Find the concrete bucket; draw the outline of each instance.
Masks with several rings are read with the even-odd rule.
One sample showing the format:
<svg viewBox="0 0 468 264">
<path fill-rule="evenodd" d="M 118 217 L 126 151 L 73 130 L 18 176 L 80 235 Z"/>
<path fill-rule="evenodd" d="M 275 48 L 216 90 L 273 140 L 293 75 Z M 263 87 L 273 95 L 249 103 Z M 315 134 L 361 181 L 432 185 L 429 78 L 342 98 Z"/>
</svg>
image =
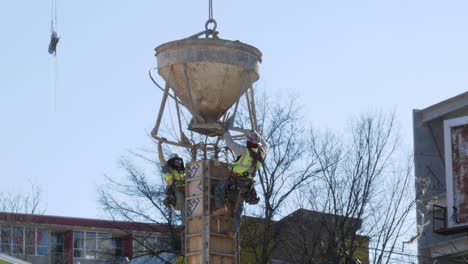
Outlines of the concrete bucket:
<svg viewBox="0 0 468 264">
<path fill-rule="evenodd" d="M 209 126 L 217 123 L 226 112 L 252 85 L 259 78 L 258 69 L 262 54 L 257 48 L 237 41 L 232 41 L 214 38 L 189 38 L 162 44 L 156 48 L 156 53 L 158 65 L 158 72 L 166 82 L 166 86 L 172 89 L 179 100 L 193 115 L 190 129 L 203 134 L 210 134 Z"/>
</svg>

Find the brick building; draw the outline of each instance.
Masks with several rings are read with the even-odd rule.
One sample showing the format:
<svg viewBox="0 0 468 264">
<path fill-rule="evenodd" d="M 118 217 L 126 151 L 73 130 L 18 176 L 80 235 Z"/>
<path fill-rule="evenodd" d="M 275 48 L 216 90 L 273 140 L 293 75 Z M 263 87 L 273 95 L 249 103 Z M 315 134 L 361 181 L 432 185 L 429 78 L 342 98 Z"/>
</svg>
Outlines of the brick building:
<svg viewBox="0 0 468 264">
<path fill-rule="evenodd" d="M 119 260 L 129 259 L 147 253 L 149 248 L 155 250 L 162 245 L 168 245 L 167 228 L 161 225 L 155 224 L 136 223 L 66 217 L 39 215 L 31 215 L 0 213 L 0 252 L 36 264 L 72 264 L 113 263 Z"/>
</svg>

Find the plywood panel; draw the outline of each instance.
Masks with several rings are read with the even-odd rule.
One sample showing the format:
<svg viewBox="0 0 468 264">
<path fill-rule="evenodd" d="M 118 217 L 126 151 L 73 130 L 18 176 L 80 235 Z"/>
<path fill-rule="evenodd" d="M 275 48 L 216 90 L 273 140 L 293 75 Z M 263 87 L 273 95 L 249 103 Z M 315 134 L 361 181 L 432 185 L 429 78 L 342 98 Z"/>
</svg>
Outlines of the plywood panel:
<svg viewBox="0 0 468 264">
<path fill-rule="evenodd" d="M 232 226 L 233 220 L 231 219 L 217 217 L 213 217 L 211 220 L 210 231 L 213 233 L 225 233 L 232 230 Z"/>
<path fill-rule="evenodd" d="M 186 208 L 187 217 L 203 216 L 203 200 L 200 198 L 194 198 L 196 199 L 191 199 L 186 201 Z"/>
<path fill-rule="evenodd" d="M 202 219 L 201 217 L 197 217 L 195 218 L 190 219 L 187 221 L 186 230 L 186 234 L 189 235 L 194 233 L 198 233 L 202 232 Z"/>
<path fill-rule="evenodd" d="M 226 164 L 215 161 L 204 160 L 190 163 L 187 183 L 186 202 L 187 213 L 186 238 L 186 252 L 188 256 L 186 260 L 187 264 L 209 263 L 220 264 L 224 263 L 229 264 L 236 264 L 236 258 L 232 256 L 223 256 L 222 254 L 236 254 L 236 239 L 224 235 L 231 230 L 233 220 L 228 217 L 216 217 L 210 216 L 211 211 L 214 207 L 213 192 L 215 184 L 219 181 L 216 178 L 222 179 L 229 176 L 230 172 Z M 196 254 L 191 256 L 190 253 Z M 213 253 L 221 254 L 217 255 Z"/>
<path fill-rule="evenodd" d="M 202 259 L 201 255 L 195 255 L 191 256 L 188 256 L 186 259 L 186 263 L 189 264 L 202 264 Z M 215 263 L 214 261 L 213 263 Z"/>
<path fill-rule="evenodd" d="M 236 264 L 235 259 L 234 257 L 230 257 L 215 255 L 212 254 L 210 257 L 210 263 L 223 264 Z"/>
<path fill-rule="evenodd" d="M 192 162 L 188 164 L 188 169 L 186 178 L 189 179 L 201 177 L 203 169 L 203 161 L 198 161 L 196 162 Z"/>
<path fill-rule="evenodd" d="M 203 194 L 203 184 L 201 180 L 201 178 L 196 178 L 193 180 L 188 182 L 187 186 L 187 190 L 186 195 L 188 197 L 199 196 Z"/>
<path fill-rule="evenodd" d="M 225 253 L 230 254 L 234 254 L 235 252 L 235 239 L 231 237 L 227 237 L 211 236 L 211 250 L 217 252 Z"/>
<path fill-rule="evenodd" d="M 187 241 L 186 248 L 186 252 L 189 253 L 199 251 L 202 249 L 202 237 L 201 235 L 199 236 L 189 237 L 185 240 Z"/>
<path fill-rule="evenodd" d="M 225 178 L 229 177 L 230 173 L 229 165 L 225 163 L 217 162 L 213 162 L 213 166 L 211 168 L 212 173 L 211 174 L 212 177 L 221 178 Z"/>
<path fill-rule="evenodd" d="M 203 199 L 199 197 L 204 194 L 203 189 L 203 180 L 202 178 L 204 170 L 204 165 L 203 161 L 199 161 L 188 164 L 187 185 L 186 198 L 188 198 L 186 202 L 186 213 L 187 217 L 199 216 L 203 216 Z M 189 199 L 189 198 L 198 196 L 198 198 Z"/>
</svg>

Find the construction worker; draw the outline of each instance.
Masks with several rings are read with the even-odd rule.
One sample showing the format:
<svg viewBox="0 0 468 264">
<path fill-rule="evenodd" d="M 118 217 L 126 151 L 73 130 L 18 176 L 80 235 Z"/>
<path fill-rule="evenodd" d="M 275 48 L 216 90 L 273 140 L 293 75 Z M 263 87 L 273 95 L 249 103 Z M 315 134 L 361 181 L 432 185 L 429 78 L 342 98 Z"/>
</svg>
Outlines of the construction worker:
<svg viewBox="0 0 468 264">
<path fill-rule="evenodd" d="M 166 198 L 163 203 L 167 206 L 171 205 L 177 210 L 178 208 L 181 212 L 182 225 L 185 226 L 185 178 L 186 174 L 183 159 L 179 155 L 175 153 L 170 155 L 169 160 L 165 161 L 164 154 L 162 148 L 162 141 L 158 141 L 158 150 L 160 163 L 163 173 L 164 179 L 167 183 L 166 190 Z"/>
<path fill-rule="evenodd" d="M 267 151 L 268 147 L 266 143 L 260 135 L 256 131 L 252 131 L 247 137 L 247 141 L 245 146 L 240 145 L 234 141 L 228 129 L 225 130 L 224 137 L 227 145 L 234 153 L 238 158 L 234 163 L 230 177 L 219 182 L 215 188 L 215 204 L 217 209 L 213 213 L 214 216 L 224 215 L 229 213 L 228 209 L 225 205 L 224 201 L 229 192 L 235 192 L 239 195 L 236 196 L 237 200 L 235 202 L 236 206 L 234 209 L 234 220 L 232 230 L 227 233 L 232 236 L 237 232 L 240 225 L 242 210 L 243 212 L 243 202 L 245 201 L 252 204 L 256 204 L 259 200 L 254 188 L 254 177 L 257 170 L 263 162 L 263 158 Z"/>
</svg>

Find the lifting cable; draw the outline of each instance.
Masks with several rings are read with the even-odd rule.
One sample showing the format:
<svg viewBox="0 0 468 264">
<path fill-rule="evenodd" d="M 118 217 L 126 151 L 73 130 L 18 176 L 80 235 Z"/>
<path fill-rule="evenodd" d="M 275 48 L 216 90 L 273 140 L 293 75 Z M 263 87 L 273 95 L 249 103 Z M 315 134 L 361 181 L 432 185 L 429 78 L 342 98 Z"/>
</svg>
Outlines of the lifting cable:
<svg viewBox="0 0 468 264">
<path fill-rule="evenodd" d="M 213 7 L 212 0 L 209 0 L 209 11 L 208 9 L 209 15 L 209 20 L 215 19 L 213 17 Z"/>
<path fill-rule="evenodd" d="M 57 45 L 60 39 L 57 34 L 57 0 L 51 0 L 51 33 L 50 42 L 48 48 L 49 55 L 50 54 L 54 56 L 53 84 L 53 108 L 55 112 L 57 108 L 57 89 L 58 69 L 56 55 L 56 51 Z"/>
<path fill-rule="evenodd" d="M 205 24 L 205 30 L 193 35 L 188 37 L 189 38 L 197 38 L 203 35 L 207 38 L 210 36 L 213 38 L 218 38 L 219 31 L 216 31 L 217 26 L 217 22 L 216 21 L 213 17 L 213 5 L 212 0 L 209 0 L 208 11 L 208 19 Z M 210 28 L 210 24 L 214 24 L 211 27 L 213 28 Z"/>
</svg>

